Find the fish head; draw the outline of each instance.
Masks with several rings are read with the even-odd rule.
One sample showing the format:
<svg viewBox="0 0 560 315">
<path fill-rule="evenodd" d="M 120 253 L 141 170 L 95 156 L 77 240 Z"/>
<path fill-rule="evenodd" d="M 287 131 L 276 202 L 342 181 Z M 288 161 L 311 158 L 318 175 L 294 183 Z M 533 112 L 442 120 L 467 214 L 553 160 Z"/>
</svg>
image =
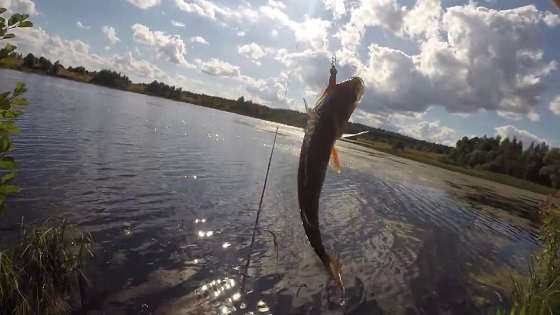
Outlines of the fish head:
<svg viewBox="0 0 560 315">
<path fill-rule="evenodd" d="M 362 98 L 365 90 L 364 83 L 362 79 L 358 77 L 354 77 L 346 81 L 339 83 L 332 92 L 333 94 L 330 99 L 336 109 L 334 110 L 336 118 L 336 127 L 340 134 L 339 137 L 342 135 L 342 131 L 346 123 Z"/>
</svg>

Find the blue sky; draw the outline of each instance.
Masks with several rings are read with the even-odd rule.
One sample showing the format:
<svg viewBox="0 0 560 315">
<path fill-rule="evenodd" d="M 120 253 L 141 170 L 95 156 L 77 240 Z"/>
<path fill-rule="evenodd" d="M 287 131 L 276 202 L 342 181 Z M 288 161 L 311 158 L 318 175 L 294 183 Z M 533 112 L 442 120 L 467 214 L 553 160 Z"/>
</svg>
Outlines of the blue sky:
<svg viewBox="0 0 560 315">
<path fill-rule="evenodd" d="M 330 57 L 336 54 L 340 81 L 356 74 L 365 80 L 366 94 L 351 120 L 440 143 L 453 144 L 462 136 L 487 135 L 517 136 L 525 142 L 544 141 L 554 146 L 560 146 L 560 20 L 559 11 L 548 1 L 495 0 L 491 1 L 425 0 L 245 0 L 235 1 L 183 0 L 0 0 L 0 5 L 13 12 L 28 12 L 36 27 L 18 31 L 15 43 L 23 53 L 30 52 L 60 61 L 67 66 L 83 65 L 91 69 L 111 68 L 127 74 L 135 81 L 146 82 L 157 79 L 192 91 L 232 98 L 244 97 L 269 106 L 303 110 L 302 97 L 312 101 L 327 84 Z"/>
</svg>

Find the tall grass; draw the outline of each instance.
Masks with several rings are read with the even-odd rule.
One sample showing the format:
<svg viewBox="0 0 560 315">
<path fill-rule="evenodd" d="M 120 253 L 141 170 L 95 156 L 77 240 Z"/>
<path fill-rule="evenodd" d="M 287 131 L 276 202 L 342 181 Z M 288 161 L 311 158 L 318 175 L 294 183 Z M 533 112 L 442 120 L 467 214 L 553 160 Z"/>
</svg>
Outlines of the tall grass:
<svg viewBox="0 0 560 315">
<path fill-rule="evenodd" d="M 76 234 L 63 219 L 52 224 L 33 228 L 29 230 L 23 226 L 20 242 L 15 247 L 0 253 L 0 314 L 68 314 L 71 309 L 71 300 L 78 288 L 83 302 L 84 287 L 87 280 L 82 270 L 85 257 L 92 255 L 92 236 L 88 233 Z"/>
<path fill-rule="evenodd" d="M 513 279 L 514 283 L 514 290 L 513 294 L 514 302 L 510 310 L 509 314 L 529 314 L 533 315 L 550 314 L 560 314 L 560 192 L 558 192 L 555 197 L 551 197 L 543 204 L 541 208 L 543 219 L 543 225 L 541 229 L 541 237 L 544 250 L 535 256 L 534 262 L 530 269 L 529 276 L 524 279 Z"/>
</svg>

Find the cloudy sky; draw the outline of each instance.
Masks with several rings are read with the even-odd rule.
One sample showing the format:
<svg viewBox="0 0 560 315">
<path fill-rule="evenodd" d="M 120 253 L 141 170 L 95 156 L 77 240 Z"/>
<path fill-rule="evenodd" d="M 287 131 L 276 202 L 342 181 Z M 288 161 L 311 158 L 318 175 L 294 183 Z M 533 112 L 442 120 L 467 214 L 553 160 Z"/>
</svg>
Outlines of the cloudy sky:
<svg viewBox="0 0 560 315">
<path fill-rule="evenodd" d="M 126 73 L 135 81 L 161 80 L 192 91 L 232 98 L 245 97 L 269 106 L 304 110 L 302 96 L 311 102 L 326 85 L 331 56 L 337 57 L 340 80 L 356 75 L 361 76 L 366 84 L 366 93 L 352 121 L 403 133 L 414 137 L 451 145 L 461 136 L 488 135 L 516 136 L 525 142 L 542 141 L 560 147 L 560 13 L 549 0 L 493 0 L 473 2 L 454 0 L 165 0 L 0 0 L 0 5 L 12 11 L 29 13 L 36 27 L 18 31 L 16 43 L 21 51 L 45 56 L 69 66 L 83 65 L 91 69 L 109 68 Z"/>
</svg>

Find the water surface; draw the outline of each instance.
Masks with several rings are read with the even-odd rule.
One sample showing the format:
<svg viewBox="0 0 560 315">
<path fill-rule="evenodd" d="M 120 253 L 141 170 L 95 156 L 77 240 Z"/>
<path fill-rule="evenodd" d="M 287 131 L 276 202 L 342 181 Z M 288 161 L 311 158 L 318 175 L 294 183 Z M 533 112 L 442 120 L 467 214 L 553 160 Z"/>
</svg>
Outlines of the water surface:
<svg viewBox="0 0 560 315">
<path fill-rule="evenodd" d="M 534 211 L 540 196 L 367 149 L 348 143 L 338 143 L 343 173 L 338 175 L 328 171 L 321 199 L 320 221 L 326 247 L 340 258 L 348 289 L 348 300 L 344 309 L 337 305 L 337 294 L 324 269 L 308 243 L 300 221 L 296 185 L 301 129 L 285 126 L 280 127 L 249 272 L 242 275 L 276 124 L 192 105 L 53 78 L 0 70 L 0 86 L 11 87 L 15 80 L 27 82 L 30 105 L 18 123 L 23 133 L 16 137 L 16 159 L 22 166 L 16 181 L 23 189 L 21 195 L 9 201 L 6 214 L 0 222 L 0 234 L 14 230 L 21 215 L 28 221 L 38 221 L 51 216 L 66 215 L 78 228 L 92 232 L 96 242 L 96 255 L 90 267 L 93 282 L 89 297 L 92 314 L 187 314 L 194 313 L 317 314 L 321 313 L 390 314 L 473 314 L 504 304 L 507 297 L 496 274 L 508 276 L 512 270 L 525 273 L 530 256 L 539 246 Z M 246 277 L 248 293 L 239 295 L 242 278 Z"/>
</svg>

